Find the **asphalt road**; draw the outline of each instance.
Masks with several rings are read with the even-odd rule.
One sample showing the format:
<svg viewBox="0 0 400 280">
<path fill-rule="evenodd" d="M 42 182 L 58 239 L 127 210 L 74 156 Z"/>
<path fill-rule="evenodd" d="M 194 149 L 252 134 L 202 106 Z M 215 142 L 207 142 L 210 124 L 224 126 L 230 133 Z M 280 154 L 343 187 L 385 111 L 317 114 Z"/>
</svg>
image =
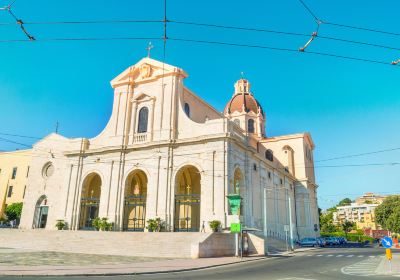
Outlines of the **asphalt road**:
<svg viewBox="0 0 400 280">
<path fill-rule="evenodd" d="M 379 256 L 384 255 L 384 249 L 380 248 L 322 248 L 285 257 L 273 257 L 263 260 L 208 269 L 194 271 L 175 273 L 140 275 L 120 276 L 92 276 L 89 278 L 94 280 L 157 279 L 183 279 L 187 280 L 192 279 L 204 279 L 211 280 L 216 279 L 220 280 L 227 279 L 231 280 L 235 279 L 248 280 L 254 279 L 289 280 L 316 280 L 333 279 L 337 280 L 342 279 L 400 279 L 395 277 L 372 275 L 379 262 Z M 85 279 L 89 277 L 47 277 L 46 279 L 56 279 L 58 280 L 66 278 L 73 280 Z M 23 277 L 23 279 L 38 279 L 43 277 Z M 20 277 L 7 277 L 1 278 L 0 279 L 15 279 Z"/>
</svg>

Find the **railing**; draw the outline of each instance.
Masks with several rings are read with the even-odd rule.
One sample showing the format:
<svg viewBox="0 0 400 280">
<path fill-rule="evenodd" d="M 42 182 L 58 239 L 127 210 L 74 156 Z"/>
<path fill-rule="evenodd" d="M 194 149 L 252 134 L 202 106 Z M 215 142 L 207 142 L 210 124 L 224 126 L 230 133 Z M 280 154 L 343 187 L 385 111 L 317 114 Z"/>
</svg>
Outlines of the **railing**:
<svg viewBox="0 0 400 280">
<path fill-rule="evenodd" d="M 146 142 L 148 139 L 148 133 L 138 133 L 133 136 L 133 143 L 137 143 Z"/>
</svg>

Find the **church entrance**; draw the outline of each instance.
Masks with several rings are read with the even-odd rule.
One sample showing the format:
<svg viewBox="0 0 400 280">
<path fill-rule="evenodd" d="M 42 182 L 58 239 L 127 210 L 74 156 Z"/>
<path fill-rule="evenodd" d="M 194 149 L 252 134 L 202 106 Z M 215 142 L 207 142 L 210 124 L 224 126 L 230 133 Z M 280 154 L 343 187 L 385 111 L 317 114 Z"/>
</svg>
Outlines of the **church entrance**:
<svg viewBox="0 0 400 280">
<path fill-rule="evenodd" d="M 143 171 L 139 170 L 135 170 L 130 173 L 126 181 L 125 193 L 124 204 L 124 217 L 123 230 L 128 231 L 144 231 L 146 224 L 146 209 L 147 187 L 147 176 Z"/>
<path fill-rule="evenodd" d="M 47 198 L 46 196 L 42 196 L 38 201 L 35 208 L 34 223 L 34 228 L 44 228 L 46 227 L 48 214 L 49 208 L 47 204 Z"/>
<path fill-rule="evenodd" d="M 82 190 L 80 209 L 79 229 L 88 230 L 92 230 L 94 229 L 92 224 L 93 220 L 97 218 L 99 214 L 99 207 L 101 191 L 101 186 L 102 182 L 100 176 L 96 173 L 92 173 L 85 178 Z"/>
<path fill-rule="evenodd" d="M 200 214 L 201 178 L 200 173 L 196 167 L 192 166 L 184 166 L 177 174 L 176 185 L 175 202 L 174 225 L 174 231 L 178 231 L 197 232 L 200 230 Z"/>
</svg>

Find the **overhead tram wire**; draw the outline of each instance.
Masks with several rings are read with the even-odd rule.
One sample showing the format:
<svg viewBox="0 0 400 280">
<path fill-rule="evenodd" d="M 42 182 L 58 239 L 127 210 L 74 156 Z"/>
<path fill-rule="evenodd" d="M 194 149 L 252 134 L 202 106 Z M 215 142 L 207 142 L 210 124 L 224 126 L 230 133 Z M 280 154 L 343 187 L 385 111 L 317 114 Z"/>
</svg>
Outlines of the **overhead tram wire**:
<svg viewBox="0 0 400 280">
<path fill-rule="evenodd" d="M 129 40 L 127 41 L 134 40 L 163 40 L 163 38 L 159 37 L 82 37 L 76 38 L 73 37 L 69 38 L 38 38 L 34 40 L 40 42 L 47 42 L 54 41 L 52 42 L 61 41 L 124 41 Z M 30 40 L 16 39 L 8 39 L 4 40 L 0 40 L 0 43 L 7 43 L 26 42 L 31 42 Z"/>
<path fill-rule="evenodd" d="M 245 27 L 234 26 L 224 25 L 210 24 L 198 22 L 194 22 L 180 21 L 170 20 L 167 22 L 178 24 L 198 26 L 214 28 L 227 29 L 242 31 L 249 31 L 269 33 L 281 35 L 308 37 L 310 36 L 310 34 L 284 31 L 274 30 L 261 28 Z M 378 44 L 360 41 L 351 40 L 347 39 L 334 37 L 317 35 L 317 37 L 321 39 L 337 41 L 347 43 L 363 45 L 374 47 L 390 49 L 391 50 L 400 50 L 400 48 L 398 47 L 389 46 Z"/>
<path fill-rule="evenodd" d="M 255 45 L 245 44 L 233 43 L 218 41 L 197 40 L 193 39 L 178 38 L 170 37 L 169 40 L 185 42 L 210 44 L 223 45 L 241 47 L 256 48 L 280 51 L 293 52 L 300 52 L 296 49 L 282 48 L 263 45 Z M 329 53 L 318 52 L 314 51 L 308 51 L 303 53 L 305 53 L 331 57 L 336 58 L 359 61 L 392 66 L 392 64 L 388 62 L 363 58 L 360 58 Z"/>
<path fill-rule="evenodd" d="M 129 19 L 125 20 L 84 20 L 78 21 L 80 20 L 74 21 L 38 21 L 24 22 L 25 25 L 60 25 L 64 24 L 68 25 L 83 24 L 116 24 L 137 23 L 161 23 L 164 21 L 162 20 L 136 20 Z M 8 22 L 0 22 L 0 26 L 3 25 L 13 25 L 16 23 Z"/>
</svg>

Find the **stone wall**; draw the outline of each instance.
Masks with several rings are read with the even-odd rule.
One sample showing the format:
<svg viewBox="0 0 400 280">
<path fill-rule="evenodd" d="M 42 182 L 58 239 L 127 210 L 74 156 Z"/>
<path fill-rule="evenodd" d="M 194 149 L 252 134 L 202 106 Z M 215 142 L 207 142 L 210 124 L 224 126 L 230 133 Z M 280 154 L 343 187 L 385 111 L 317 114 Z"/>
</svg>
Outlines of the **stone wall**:
<svg viewBox="0 0 400 280">
<path fill-rule="evenodd" d="M 2 247 L 33 250 L 36 251 L 51 251 L 76 253 L 129 256 L 152 257 L 179 258 L 192 258 L 207 257 L 230 256 L 234 255 L 234 235 L 229 233 L 197 233 L 165 232 L 159 233 L 137 232 L 108 232 L 86 231 L 59 231 L 0 229 L 0 243 Z M 264 245 L 260 238 L 251 236 L 250 248 L 252 254 L 264 254 Z"/>
</svg>

